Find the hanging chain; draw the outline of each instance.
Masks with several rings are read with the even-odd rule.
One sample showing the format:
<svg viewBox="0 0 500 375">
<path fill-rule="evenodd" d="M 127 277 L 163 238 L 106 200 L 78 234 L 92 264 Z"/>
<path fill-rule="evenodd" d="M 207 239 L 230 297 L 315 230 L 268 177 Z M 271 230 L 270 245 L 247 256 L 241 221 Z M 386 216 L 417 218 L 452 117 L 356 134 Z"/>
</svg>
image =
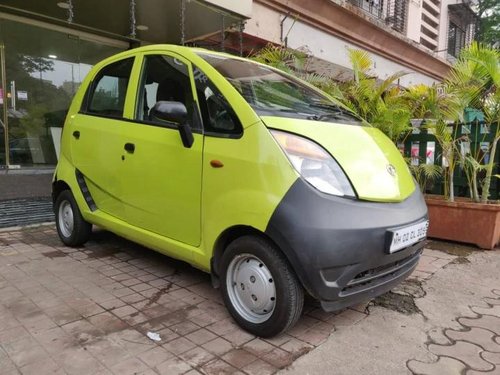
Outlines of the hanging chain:
<svg viewBox="0 0 500 375">
<path fill-rule="evenodd" d="M 136 1 L 134 0 L 130 0 L 130 34 L 131 38 L 136 38 L 136 30 L 137 32 L 136 23 Z"/>
<path fill-rule="evenodd" d="M 243 20 L 239 22 L 239 50 L 240 56 L 243 56 L 243 33 L 245 26 L 245 20 L 244 22 Z"/>
<path fill-rule="evenodd" d="M 180 19 L 181 25 L 180 23 L 181 33 L 181 45 L 184 46 L 185 44 L 185 9 L 186 5 L 185 4 L 185 0 L 181 0 Z"/>
<path fill-rule="evenodd" d="M 73 22 L 74 14 L 73 9 L 73 5 L 72 0 L 67 0 L 68 8 L 68 17 L 67 22 L 71 24 Z"/>
<path fill-rule="evenodd" d="M 221 39 L 221 51 L 225 52 L 225 16 L 226 15 L 222 14 L 222 18 Z"/>
</svg>

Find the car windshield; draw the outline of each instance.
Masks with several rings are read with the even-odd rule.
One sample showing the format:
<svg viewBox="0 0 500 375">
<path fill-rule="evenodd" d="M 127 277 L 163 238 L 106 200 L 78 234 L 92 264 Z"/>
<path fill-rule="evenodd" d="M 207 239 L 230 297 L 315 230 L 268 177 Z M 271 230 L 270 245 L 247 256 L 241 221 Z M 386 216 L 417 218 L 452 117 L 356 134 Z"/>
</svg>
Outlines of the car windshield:
<svg viewBox="0 0 500 375">
<path fill-rule="evenodd" d="M 306 119 L 321 121 L 361 125 L 360 121 L 353 115 L 340 107 L 327 96 L 313 89 L 299 80 L 292 78 L 278 70 L 254 62 L 207 53 L 198 54 L 211 65 L 231 83 L 259 115 L 268 115 Z"/>
</svg>

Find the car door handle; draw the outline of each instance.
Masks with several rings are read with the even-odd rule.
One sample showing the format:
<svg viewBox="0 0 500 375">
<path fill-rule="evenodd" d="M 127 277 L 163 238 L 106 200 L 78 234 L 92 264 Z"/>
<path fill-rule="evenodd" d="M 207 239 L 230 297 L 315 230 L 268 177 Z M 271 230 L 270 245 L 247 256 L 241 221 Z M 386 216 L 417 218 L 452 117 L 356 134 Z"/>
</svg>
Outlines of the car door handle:
<svg viewBox="0 0 500 375">
<path fill-rule="evenodd" d="M 135 145 L 132 143 L 126 143 L 124 146 L 124 148 L 127 152 L 132 153 L 134 153 L 135 149 Z"/>
<path fill-rule="evenodd" d="M 80 137 L 80 131 L 74 131 L 72 134 L 75 139 L 79 139 Z"/>
</svg>

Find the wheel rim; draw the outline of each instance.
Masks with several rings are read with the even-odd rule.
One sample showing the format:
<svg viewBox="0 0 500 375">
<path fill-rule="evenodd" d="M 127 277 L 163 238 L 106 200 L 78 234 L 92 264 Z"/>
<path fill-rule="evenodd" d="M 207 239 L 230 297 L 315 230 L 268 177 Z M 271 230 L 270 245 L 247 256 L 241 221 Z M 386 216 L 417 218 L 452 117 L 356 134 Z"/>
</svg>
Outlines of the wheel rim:
<svg viewBox="0 0 500 375">
<path fill-rule="evenodd" d="M 74 226 L 74 219 L 73 210 L 71 205 L 69 201 L 65 200 L 59 205 L 58 216 L 58 222 L 61 233 L 64 237 L 69 237 L 72 235 Z"/>
<path fill-rule="evenodd" d="M 273 312 L 276 304 L 276 290 L 274 280 L 271 273 L 265 264 L 258 258 L 250 254 L 240 254 L 232 259 L 227 271 L 226 278 L 226 284 L 229 298 L 232 305 L 238 314 L 246 320 L 252 323 L 262 323 L 269 319 Z"/>
</svg>

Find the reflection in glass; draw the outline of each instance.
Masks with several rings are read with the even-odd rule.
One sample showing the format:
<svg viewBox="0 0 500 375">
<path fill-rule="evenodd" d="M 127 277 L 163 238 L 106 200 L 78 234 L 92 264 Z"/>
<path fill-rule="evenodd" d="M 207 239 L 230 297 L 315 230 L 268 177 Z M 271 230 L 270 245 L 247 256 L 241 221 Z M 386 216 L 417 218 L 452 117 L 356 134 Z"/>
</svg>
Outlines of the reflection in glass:
<svg viewBox="0 0 500 375">
<path fill-rule="evenodd" d="M 0 43 L 5 45 L 6 74 L 7 86 L 3 98 L 3 104 L 7 106 L 9 132 L 8 137 L 10 165 L 29 166 L 55 165 L 57 161 L 61 131 L 68 108 L 74 95 L 91 66 L 106 56 L 119 52 L 119 48 L 104 46 L 89 42 L 82 43 L 79 38 L 60 32 L 8 20 L 0 19 Z M 4 165 L 6 161 L 0 154 L 0 165 Z M 2 138 L 1 147 L 6 146 Z"/>
</svg>

